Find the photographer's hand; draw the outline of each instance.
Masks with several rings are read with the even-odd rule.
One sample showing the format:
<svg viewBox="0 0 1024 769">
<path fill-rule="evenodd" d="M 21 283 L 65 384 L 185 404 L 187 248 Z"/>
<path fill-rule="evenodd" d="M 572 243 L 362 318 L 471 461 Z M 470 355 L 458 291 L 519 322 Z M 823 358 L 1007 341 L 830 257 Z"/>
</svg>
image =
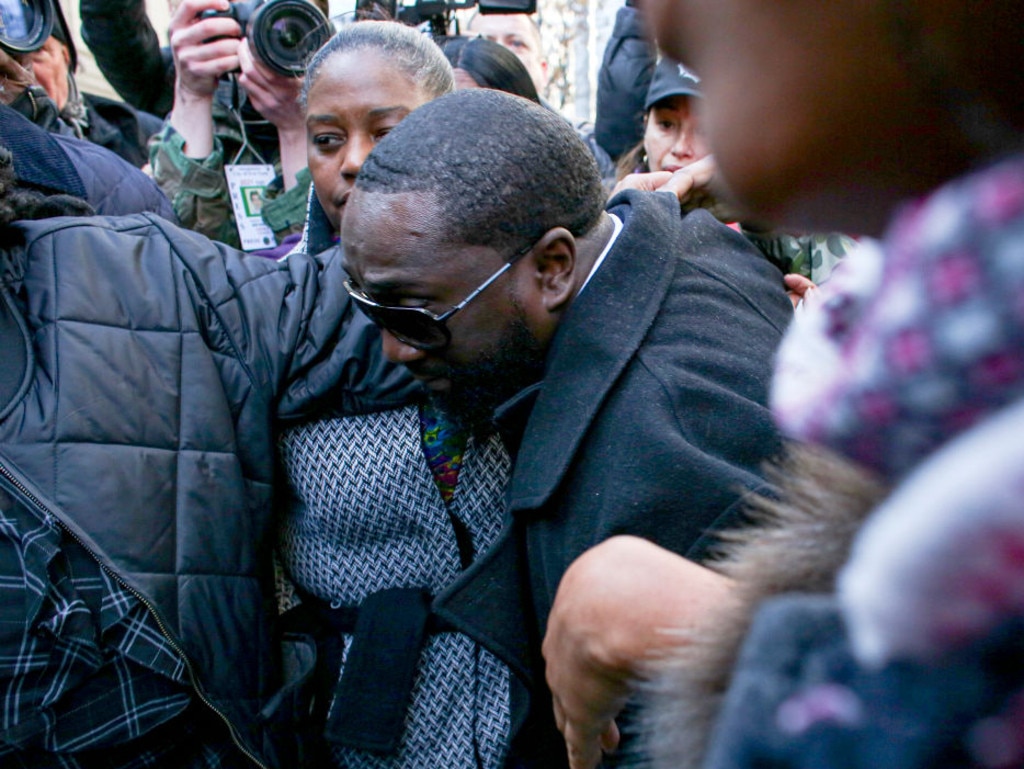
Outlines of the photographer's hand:
<svg viewBox="0 0 1024 769">
<path fill-rule="evenodd" d="M 298 102 L 302 84 L 301 78 L 277 74 L 264 65 L 253 54 L 247 40 L 243 40 L 238 51 L 240 68 L 239 83 L 245 90 L 253 107 L 277 128 L 281 162 L 281 169 L 285 189 L 289 189 L 297 183 L 296 175 L 307 163 L 305 120 Z"/>
<path fill-rule="evenodd" d="M 36 80 L 30 69 L 26 68 L 4 50 L 0 49 L 0 103 L 10 105 L 23 94 L 28 87 L 35 84 Z"/>
<path fill-rule="evenodd" d="M 219 78 L 239 67 L 238 49 L 241 30 L 237 22 L 228 17 L 200 18 L 199 14 L 207 10 L 225 11 L 229 6 L 228 0 L 182 0 L 172 17 L 169 28 L 170 43 L 175 65 L 175 98 L 169 122 L 185 139 L 185 153 L 187 157 L 205 158 L 213 151 L 213 135 L 212 105 Z"/>
</svg>

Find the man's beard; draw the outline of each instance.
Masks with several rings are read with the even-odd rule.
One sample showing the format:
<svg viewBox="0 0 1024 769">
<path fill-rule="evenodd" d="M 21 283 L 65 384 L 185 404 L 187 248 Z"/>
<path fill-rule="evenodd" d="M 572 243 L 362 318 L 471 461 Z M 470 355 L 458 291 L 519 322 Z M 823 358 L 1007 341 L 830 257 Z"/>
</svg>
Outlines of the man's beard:
<svg viewBox="0 0 1024 769">
<path fill-rule="evenodd" d="M 545 351 L 527 327 L 521 306 L 512 298 L 516 312 L 505 333 L 495 346 L 472 364 L 460 365 L 449 365 L 446 375 L 450 383 L 449 391 L 434 394 L 435 403 L 457 424 L 479 435 L 490 432 L 495 409 L 522 390 L 543 378 Z"/>
</svg>

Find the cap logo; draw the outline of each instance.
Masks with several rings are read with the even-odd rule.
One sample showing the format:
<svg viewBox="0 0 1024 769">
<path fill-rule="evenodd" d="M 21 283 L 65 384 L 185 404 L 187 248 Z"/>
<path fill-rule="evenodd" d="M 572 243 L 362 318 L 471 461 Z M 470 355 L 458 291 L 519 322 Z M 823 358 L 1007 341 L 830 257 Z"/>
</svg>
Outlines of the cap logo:
<svg viewBox="0 0 1024 769">
<path fill-rule="evenodd" d="M 692 80 L 699 85 L 701 79 L 694 73 L 690 71 L 682 64 L 678 64 L 678 73 L 681 78 L 687 78 Z"/>
</svg>

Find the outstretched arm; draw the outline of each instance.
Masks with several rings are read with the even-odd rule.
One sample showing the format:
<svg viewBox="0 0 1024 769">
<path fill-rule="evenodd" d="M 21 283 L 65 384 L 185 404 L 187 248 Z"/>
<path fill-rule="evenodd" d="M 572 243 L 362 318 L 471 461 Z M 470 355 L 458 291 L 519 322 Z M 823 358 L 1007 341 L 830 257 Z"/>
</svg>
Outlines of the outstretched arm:
<svg viewBox="0 0 1024 769">
<path fill-rule="evenodd" d="M 599 764 L 603 751 L 615 750 L 620 739 L 615 719 L 629 698 L 648 661 L 685 642 L 687 630 L 697 627 L 708 614 L 730 604 L 731 584 L 725 577 L 648 541 L 632 536 L 617 536 L 599 544 L 575 560 L 561 580 L 549 618 L 543 645 L 547 681 L 552 693 L 556 722 L 566 741 L 571 769 L 592 769 Z"/>
</svg>

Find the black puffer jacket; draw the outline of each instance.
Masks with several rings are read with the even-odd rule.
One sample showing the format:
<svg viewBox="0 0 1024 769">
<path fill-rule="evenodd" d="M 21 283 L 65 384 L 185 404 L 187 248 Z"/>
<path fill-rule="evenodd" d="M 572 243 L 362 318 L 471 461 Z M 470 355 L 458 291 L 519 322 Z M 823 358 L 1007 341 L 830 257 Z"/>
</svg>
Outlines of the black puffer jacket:
<svg viewBox="0 0 1024 769">
<path fill-rule="evenodd" d="M 275 612 L 269 572 L 271 496 L 274 474 L 273 417 L 298 417 L 316 398 L 328 398 L 342 410 L 356 412 L 393 406 L 413 387 L 407 372 L 380 361 L 378 332 L 348 302 L 339 258 L 322 265 L 301 254 L 280 263 L 241 254 L 147 214 L 119 219 L 54 219 L 17 225 L 25 241 L 0 248 L 0 345 L 5 359 L 0 380 L 0 486 L 25 505 L 33 496 L 94 554 L 144 598 L 191 663 L 204 698 L 232 722 L 243 745 L 270 766 L 293 766 L 267 743 L 257 715 L 279 684 L 270 634 Z"/>
<path fill-rule="evenodd" d="M 152 212 L 177 225 L 178 220 L 171 203 L 152 179 L 123 159 L 102 147 L 89 141 L 52 133 L 54 142 L 72 162 L 83 184 L 85 193 L 83 198 L 94 208 L 97 214 L 105 216 L 121 216 L 130 214 Z"/>
</svg>

